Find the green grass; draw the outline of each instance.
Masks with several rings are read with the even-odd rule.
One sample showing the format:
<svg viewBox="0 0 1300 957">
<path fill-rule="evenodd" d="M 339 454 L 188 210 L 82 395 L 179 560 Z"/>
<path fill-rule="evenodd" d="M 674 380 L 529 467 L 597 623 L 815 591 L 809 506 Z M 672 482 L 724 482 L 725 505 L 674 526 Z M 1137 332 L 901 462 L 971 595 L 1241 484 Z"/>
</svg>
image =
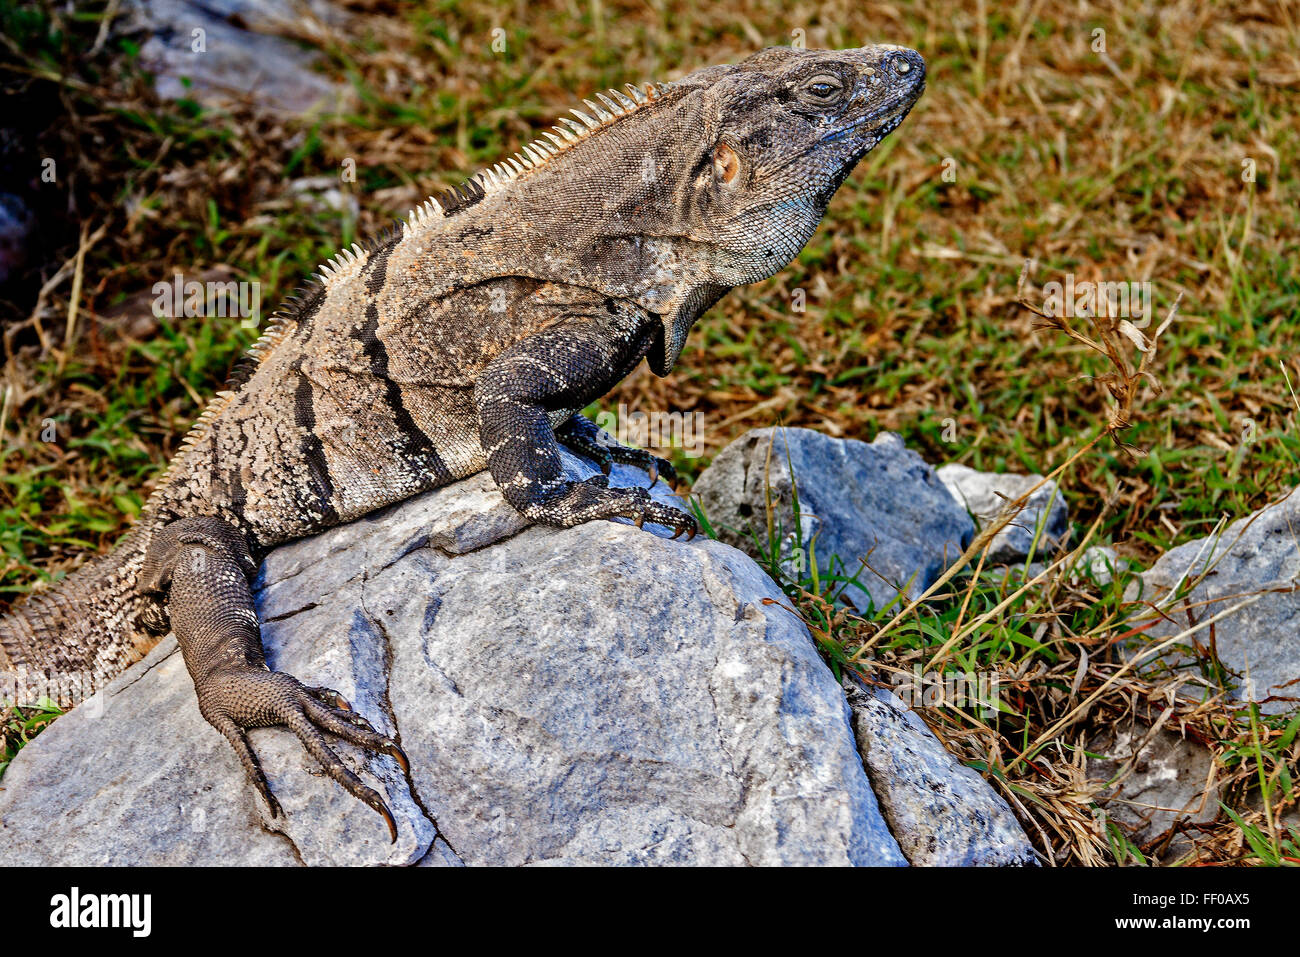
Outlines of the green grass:
<svg viewBox="0 0 1300 957">
<path fill-rule="evenodd" d="M 46 699 L 31 707 L 7 707 L 0 702 L 0 779 L 18 752 L 24 746 L 51 722 L 63 712 L 50 701 Z"/>
</svg>

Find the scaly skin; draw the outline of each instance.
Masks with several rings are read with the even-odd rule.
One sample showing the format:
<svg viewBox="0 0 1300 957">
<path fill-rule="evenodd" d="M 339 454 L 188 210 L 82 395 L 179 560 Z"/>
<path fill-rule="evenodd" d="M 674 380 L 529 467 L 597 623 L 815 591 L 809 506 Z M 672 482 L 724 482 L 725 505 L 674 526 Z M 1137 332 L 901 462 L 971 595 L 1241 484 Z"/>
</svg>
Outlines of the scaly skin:
<svg viewBox="0 0 1300 957">
<path fill-rule="evenodd" d="M 69 704 L 121 671 L 169 627 L 176 633 L 205 718 L 228 739 L 274 814 L 279 809 L 243 732 L 252 726 L 285 725 L 338 783 L 393 823 L 387 808 L 330 750 L 322 731 L 407 764 L 396 742 L 376 733 L 338 694 L 266 669 L 250 585 L 259 560 L 269 549 L 487 468 L 510 504 L 535 522 L 564 527 L 619 516 L 695 535 L 691 516 L 653 501 L 645 489 L 563 479 L 560 444 L 593 458 L 606 473 L 616 460 L 674 479 L 667 462 L 617 444 L 575 413 L 606 393 L 644 360 L 661 376 L 674 367 L 693 322 L 731 288 L 770 276 L 791 261 L 811 236 L 835 191 L 862 157 L 899 124 L 924 90 L 924 62 L 911 50 L 881 45 L 845 51 L 764 50 L 737 64 L 703 68 L 674 83 L 605 94 L 513 158 L 417 209 L 394 234 L 342 253 L 271 324 L 234 377 L 201 417 L 145 507 L 138 524 L 114 552 L 0 623 L 0 672 L 22 668 L 49 681 L 43 691 Z"/>
</svg>

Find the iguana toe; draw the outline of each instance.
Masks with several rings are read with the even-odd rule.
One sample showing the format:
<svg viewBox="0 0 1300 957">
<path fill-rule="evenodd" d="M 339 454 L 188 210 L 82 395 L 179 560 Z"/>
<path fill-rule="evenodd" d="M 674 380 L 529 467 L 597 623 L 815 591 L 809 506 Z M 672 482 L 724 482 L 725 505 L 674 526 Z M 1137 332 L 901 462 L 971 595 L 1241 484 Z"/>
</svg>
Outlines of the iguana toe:
<svg viewBox="0 0 1300 957">
<path fill-rule="evenodd" d="M 672 538 L 675 539 L 686 533 L 688 541 L 694 538 L 698 531 L 698 525 L 693 517 L 682 510 L 663 505 L 657 502 L 652 501 L 646 505 L 644 513 L 644 521 L 649 521 L 673 530 Z"/>
<path fill-rule="evenodd" d="M 645 488 L 632 488 L 613 488 L 605 490 L 611 495 L 609 514 L 602 516 L 607 518 L 622 517 L 631 519 L 641 529 L 647 521 L 673 530 L 674 539 L 687 532 L 689 541 L 696 534 L 698 527 L 694 518 L 682 510 L 661 503 L 653 499 Z"/>
<path fill-rule="evenodd" d="M 675 491 L 678 480 L 677 472 L 669 461 L 646 451 L 624 446 L 617 446 L 607 451 L 613 462 L 630 465 L 642 469 L 647 473 L 651 488 L 661 476 Z"/>
<path fill-rule="evenodd" d="M 354 710 L 350 702 L 335 690 L 323 687 L 304 687 L 305 692 L 325 704 L 349 713 Z"/>
<path fill-rule="evenodd" d="M 607 450 L 608 457 L 614 462 L 640 468 L 647 473 L 651 488 L 661 476 L 675 491 L 678 481 L 678 476 L 672 464 L 667 460 L 643 450 L 624 446 L 615 446 Z"/>
<path fill-rule="evenodd" d="M 661 477 L 675 490 L 678 483 L 678 476 L 672 464 L 667 460 L 640 449 L 619 446 L 609 451 L 614 462 L 634 466 L 647 472 L 649 482 L 651 488 Z"/>
</svg>

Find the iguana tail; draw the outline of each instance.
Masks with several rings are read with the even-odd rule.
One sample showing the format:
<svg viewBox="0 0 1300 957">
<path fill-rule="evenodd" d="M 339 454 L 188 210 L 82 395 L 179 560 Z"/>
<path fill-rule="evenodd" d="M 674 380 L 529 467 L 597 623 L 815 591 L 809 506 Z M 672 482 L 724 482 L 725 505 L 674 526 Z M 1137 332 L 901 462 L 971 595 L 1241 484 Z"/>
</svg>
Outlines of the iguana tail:
<svg viewBox="0 0 1300 957">
<path fill-rule="evenodd" d="M 51 591 L 30 597 L 0 621 L 0 700 L 32 705 L 46 696 L 65 709 L 80 703 L 148 651 L 158 638 L 138 624 L 141 615 L 149 613 L 151 602 L 138 594 L 135 586 L 149 538 L 147 529 L 139 526 L 127 534 L 110 554 L 81 567 Z"/>
</svg>

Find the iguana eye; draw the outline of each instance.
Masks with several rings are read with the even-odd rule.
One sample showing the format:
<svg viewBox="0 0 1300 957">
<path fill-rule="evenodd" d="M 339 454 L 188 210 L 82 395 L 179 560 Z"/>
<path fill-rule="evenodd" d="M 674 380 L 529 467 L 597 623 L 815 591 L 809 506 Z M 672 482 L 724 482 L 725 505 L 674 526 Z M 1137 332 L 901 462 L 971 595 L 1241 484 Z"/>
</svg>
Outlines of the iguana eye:
<svg viewBox="0 0 1300 957">
<path fill-rule="evenodd" d="M 814 77 L 804 85 L 803 91 L 810 99 L 828 103 L 835 100 L 842 89 L 842 83 L 838 78 L 831 75 L 819 75 Z"/>
</svg>

